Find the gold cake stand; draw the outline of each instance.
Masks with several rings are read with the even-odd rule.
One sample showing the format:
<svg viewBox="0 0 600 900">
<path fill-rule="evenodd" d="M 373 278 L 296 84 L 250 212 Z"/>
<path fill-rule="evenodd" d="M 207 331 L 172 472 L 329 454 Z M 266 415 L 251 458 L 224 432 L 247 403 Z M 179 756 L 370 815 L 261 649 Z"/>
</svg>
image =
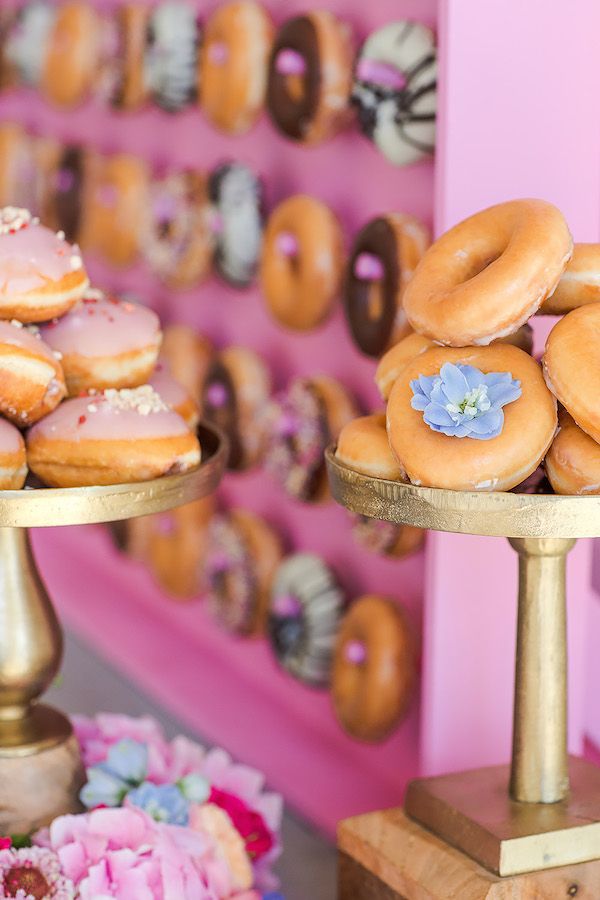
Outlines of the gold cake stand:
<svg viewBox="0 0 600 900">
<path fill-rule="evenodd" d="M 139 483 L 82 488 L 52 489 L 29 485 L 21 491 L 0 491 L 0 834 L 25 833 L 48 822 L 58 814 L 79 810 L 78 793 L 83 781 L 83 771 L 70 720 L 58 711 L 37 701 L 57 675 L 62 659 L 62 632 L 55 612 L 39 574 L 31 550 L 28 529 L 32 527 L 75 525 L 122 520 L 168 510 L 212 493 L 222 477 L 227 454 L 226 440 L 215 428 L 202 424 L 198 430 L 203 456 L 201 465 L 188 472 Z"/>
<path fill-rule="evenodd" d="M 507 537 L 519 558 L 518 618 L 512 764 L 410 782 L 404 808 L 408 816 L 497 875 L 507 876 L 600 859 L 600 769 L 580 759 L 567 757 L 567 733 L 566 557 L 578 537 L 600 537 L 600 497 L 577 497 L 507 493 L 462 492 L 425 488 L 364 476 L 339 463 L 332 448 L 327 451 L 328 474 L 334 499 L 353 512 L 378 519 L 440 531 Z M 600 876 L 594 893 L 588 896 L 600 897 Z"/>
</svg>

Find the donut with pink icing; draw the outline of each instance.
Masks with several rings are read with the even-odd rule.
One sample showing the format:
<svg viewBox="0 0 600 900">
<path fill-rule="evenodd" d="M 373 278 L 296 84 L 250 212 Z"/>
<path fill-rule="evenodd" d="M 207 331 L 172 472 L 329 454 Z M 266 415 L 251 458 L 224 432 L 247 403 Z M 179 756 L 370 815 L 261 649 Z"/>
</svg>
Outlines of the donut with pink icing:
<svg viewBox="0 0 600 900">
<path fill-rule="evenodd" d="M 135 389 L 109 389 L 103 392 L 67 400 L 29 431 L 26 438 L 29 467 L 49 487 L 72 487 L 140 482 L 166 475 L 186 472 L 200 463 L 200 448 L 198 440 L 180 416 L 170 409 L 148 384 Z"/>
<path fill-rule="evenodd" d="M 186 387 L 173 377 L 165 364 L 159 362 L 149 382 L 165 403 L 182 417 L 190 429 L 196 429 L 200 419 L 200 409 L 197 403 Z"/>
<path fill-rule="evenodd" d="M 88 280 L 78 246 L 67 243 L 63 232 L 56 233 L 42 225 L 25 209 L 14 207 L 0 208 L 0 319 L 15 319 L 27 323 L 44 321 L 64 314 L 81 298 L 88 285 Z"/>
<path fill-rule="evenodd" d="M 0 320 L 0 412 L 20 427 L 28 426 L 49 413 L 59 404 L 66 394 L 64 375 L 59 361 L 51 349 L 40 339 L 39 332 L 34 326 L 27 327 L 15 320 L 10 322 Z"/>
<path fill-rule="evenodd" d="M 100 291 L 89 289 L 78 304 L 64 316 L 44 324 L 40 329 L 41 336 L 61 361 L 69 396 L 93 389 L 137 387 L 147 382 L 156 364 L 162 337 L 159 319 L 155 313 L 147 307 L 108 295 Z"/>
<path fill-rule="evenodd" d="M 24 439 L 18 429 L 4 419 L 0 419 L 0 490 L 17 490 L 23 487 L 28 471 L 27 467 L 25 445 Z"/>
</svg>

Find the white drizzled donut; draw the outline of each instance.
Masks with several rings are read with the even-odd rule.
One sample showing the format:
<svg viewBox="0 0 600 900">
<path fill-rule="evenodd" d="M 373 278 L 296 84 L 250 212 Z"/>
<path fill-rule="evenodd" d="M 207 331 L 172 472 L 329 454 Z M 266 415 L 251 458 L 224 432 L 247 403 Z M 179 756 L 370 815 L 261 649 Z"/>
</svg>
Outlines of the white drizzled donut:
<svg viewBox="0 0 600 900">
<path fill-rule="evenodd" d="M 197 56 L 200 36 L 199 27 L 194 10 L 185 2 L 177 0 L 167 0 L 153 11 L 148 24 L 148 43 L 144 60 L 144 74 L 146 84 L 156 103 L 168 111 L 175 112 L 193 101 L 196 92 Z"/>
<path fill-rule="evenodd" d="M 57 12 L 51 5 L 40 0 L 33 0 L 20 10 L 13 25 L 9 30 L 6 40 L 5 54 L 8 63 L 14 67 L 21 82 L 29 86 L 37 86 L 40 81 L 45 59 L 45 54 L 51 29 Z"/>
<path fill-rule="evenodd" d="M 418 22 L 400 21 L 388 25 L 372 33 L 362 47 L 356 67 L 352 99 L 357 108 L 361 130 L 370 138 L 389 161 L 398 166 L 407 165 L 434 151 L 435 133 L 437 69 L 436 50 L 434 36 L 430 29 Z"/>
<path fill-rule="evenodd" d="M 245 287 L 253 281 L 261 252 L 263 225 L 263 202 L 261 181 L 249 167 L 237 162 L 222 164 L 211 174 L 209 190 L 214 209 L 214 227 L 216 242 L 215 264 L 220 275 L 233 286 Z"/>
<path fill-rule="evenodd" d="M 280 664 L 296 678 L 314 686 L 325 686 L 329 682 L 333 650 L 344 603 L 344 596 L 327 564 L 318 556 L 306 553 L 297 553 L 285 559 L 276 572 L 272 589 L 268 625 L 268 633 L 271 645 Z"/>
</svg>

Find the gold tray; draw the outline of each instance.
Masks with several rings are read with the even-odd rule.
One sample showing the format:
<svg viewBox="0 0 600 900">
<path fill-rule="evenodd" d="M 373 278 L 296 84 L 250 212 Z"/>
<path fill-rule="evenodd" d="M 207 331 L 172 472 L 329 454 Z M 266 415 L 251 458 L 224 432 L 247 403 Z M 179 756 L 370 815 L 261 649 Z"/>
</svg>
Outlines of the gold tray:
<svg viewBox="0 0 600 900">
<path fill-rule="evenodd" d="M 600 496 L 571 496 L 501 492 L 465 492 L 428 488 L 362 475 L 339 462 L 335 456 L 335 446 L 325 451 L 330 486 L 333 496 L 338 503 L 353 512 L 377 519 L 439 531 L 513 538 L 571 538 L 600 536 Z"/>
<path fill-rule="evenodd" d="M 202 462 L 198 467 L 185 473 L 167 476 L 144 482 L 103 486 L 68 488 L 40 488 L 33 483 L 18 491 L 0 491 L 0 527 L 35 527 L 71 525 L 115 521 L 164 511 L 210 494 L 216 489 L 224 471 L 228 450 L 225 438 L 214 426 L 203 423 L 197 428 L 202 450 Z"/>
</svg>

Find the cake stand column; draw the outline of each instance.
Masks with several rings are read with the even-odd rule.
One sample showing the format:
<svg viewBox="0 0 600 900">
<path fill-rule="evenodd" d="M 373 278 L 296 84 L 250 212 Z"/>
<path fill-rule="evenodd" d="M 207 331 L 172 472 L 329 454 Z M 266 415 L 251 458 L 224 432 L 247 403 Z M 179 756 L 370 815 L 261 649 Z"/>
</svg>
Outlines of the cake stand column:
<svg viewBox="0 0 600 900">
<path fill-rule="evenodd" d="M 567 741 L 567 677 L 566 558 L 575 543 L 574 539 L 519 538 L 510 540 L 510 544 L 519 553 L 519 590 L 513 738 L 510 791 L 514 800 L 530 803 L 554 803 L 566 798 L 569 788 Z"/>
</svg>

